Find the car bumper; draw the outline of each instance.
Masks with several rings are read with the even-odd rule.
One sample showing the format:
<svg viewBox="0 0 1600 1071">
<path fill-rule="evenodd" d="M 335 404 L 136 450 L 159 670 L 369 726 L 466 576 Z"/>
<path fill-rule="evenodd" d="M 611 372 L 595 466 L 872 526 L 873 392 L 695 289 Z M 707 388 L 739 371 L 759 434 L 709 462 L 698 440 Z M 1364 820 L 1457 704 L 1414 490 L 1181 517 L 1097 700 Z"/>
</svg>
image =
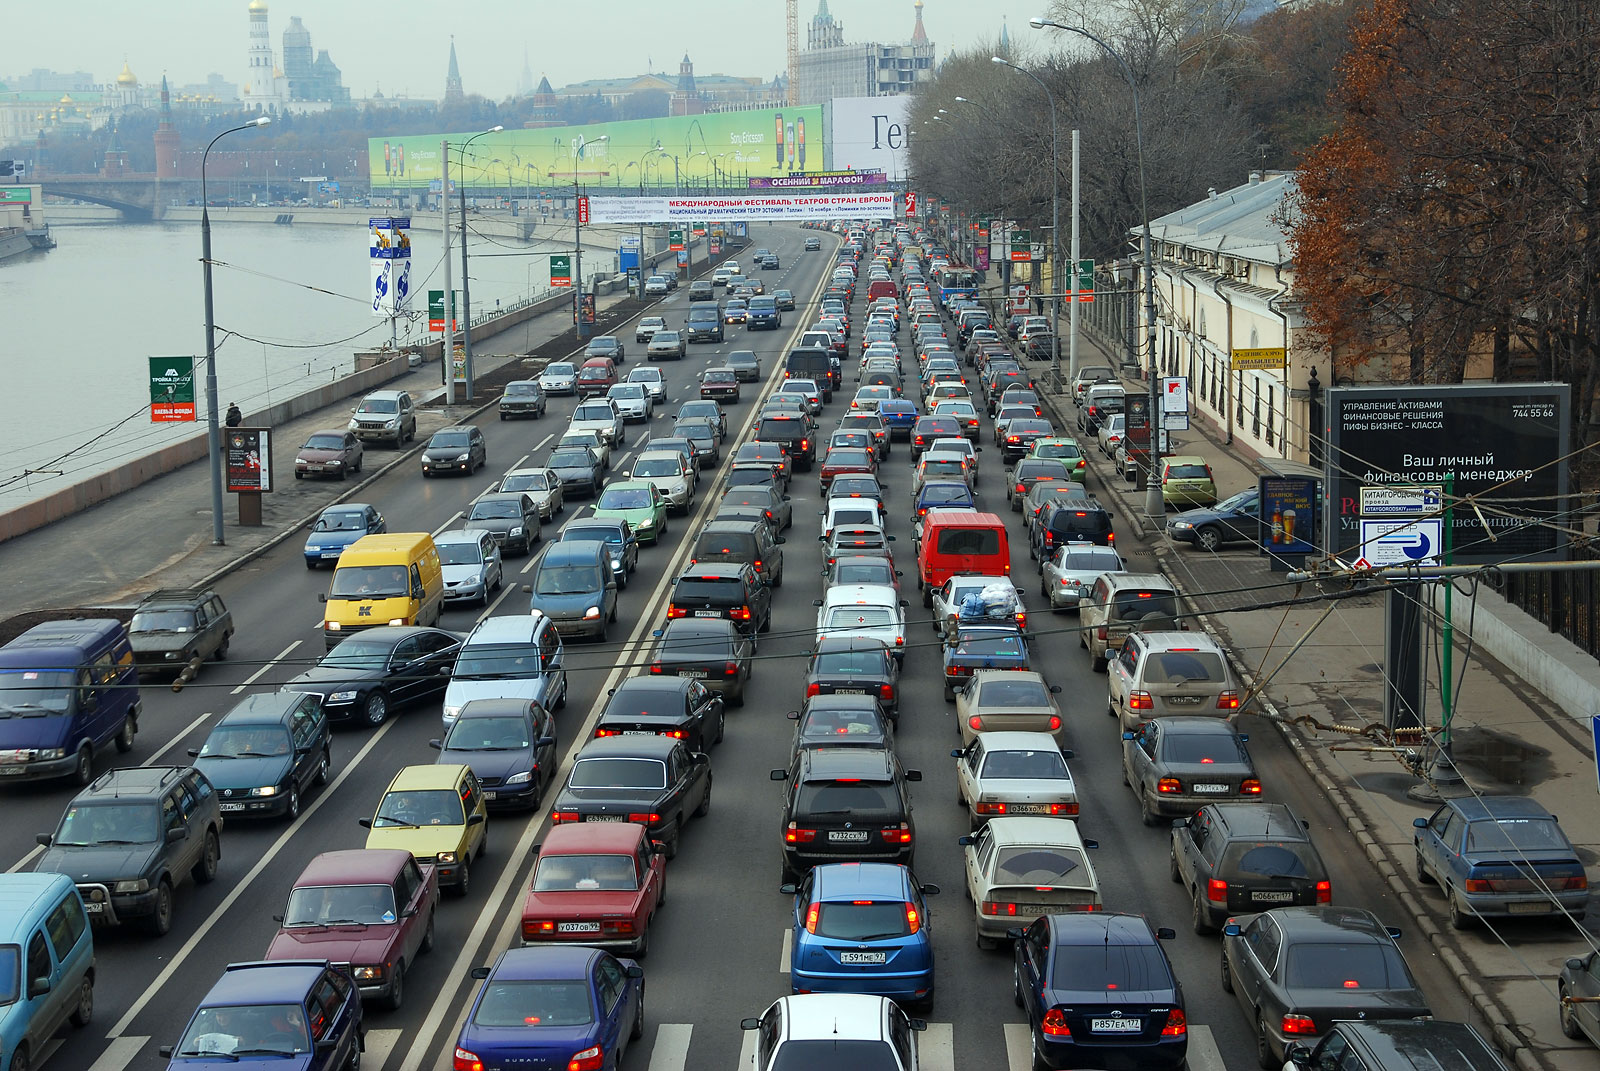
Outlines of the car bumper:
<svg viewBox="0 0 1600 1071">
<path fill-rule="evenodd" d="M 248 797 L 219 801 L 219 809 L 226 817 L 239 818 L 270 817 L 280 815 L 286 812 L 288 805 L 288 793 L 282 793 L 269 797 L 260 798 Z"/>
<path fill-rule="evenodd" d="M 1166 536 L 1171 540 L 1198 544 L 1197 527 L 1178 528 L 1169 523 L 1165 530 Z"/>
<path fill-rule="evenodd" d="M 603 614 L 595 618 L 551 618 L 560 637 L 577 636 L 601 636 L 606 629 L 607 615 Z M 617 570 L 613 565 L 614 575 L 622 576 Z"/>
<path fill-rule="evenodd" d="M 576 385 L 572 383 L 550 383 L 540 385 L 547 395 L 570 395 L 576 393 Z"/>
<path fill-rule="evenodd" d="M 391 441 L 396 439 L 401 433 L 398 428 L 356 428 L 351 430 L 359 441 Z"/>
<path fill-rule="evenodd" d="M 132 894 L 113 894 L 106 885 L 78 885 L 91 922 L 100 926 L 115 926 L 135 919 L 147 917 L 154 913 L 159 891 L 154 888 L 142 893 Z"/>
<path fill-rule="evenodd" d="M 521 946 L 527 948 L 541 947 L 546 948 L 581 946 L 587 948 L 601 948 L 628 954 L 637 953 L 645 943 L 644 933 L 628 939 L 600 938 L 593 934 L 583 933 L 575 933 L 566 938 L 529 940 L 524 937 L 521 941 Z"/>
<path fill-rule="evenodd" d="M 1555 915 L 1562 910 L 1577 917 L 1584 916 L 1588 899 L 1588 889 L 1547 895 L 1538 893 L 1518 894 L 1470 894 L 1455 892 L 1470 912 L 1489 917 L 1541 917 Z"/>
<path fill-rule="evenodd" d="M 64 777 L 73 774 L 76 764 L 76 754 L 69 754 L 63 758 L 50 760 L 36 760 L 19 763 L 0 763 L 0 783 L 45 780 Z"/>
<path fill-rule="evenodd" d="M 717 389 L 701 388 L 701 397 L 708 400 L 731 401 L 739 401 L 741 397 L 739 390 L 730 390 L 725 388 Z"/>
<path fill-rule="evenodd" d="M 591 479 L 582 481 L 563 481 L 562 488 L 564 495 L 578 495 L 592 497 L 596 492 L 596 485 Z"/>
<path fill-rule="evenodd" d="M 1257 795 L 1248 796 L 1233 792 L 1213 794 L 1147 794 L 1148 804 L 1152 813 L 1164 817 L 1188 817 L 1209 803 L 1256 802 L 1261 798 Z"/>
<path fill-rule="evenodd" d="M 796 994 L 805 993 L 851 993 L 884 996 L 897 1001 L 925 1000 L 934 987 L 934 970 L 930 969 L 912 972 L 880 973 L 869 969 L 845 970 L 832 972 L 791 971 L 791 991 Z"/>
<path fill-rule="evenodd" d="M 447 462 L 423 460 L 421 464 L 422 471 L 427 474 L 461 473 L 465 474 L 472 472 L 472 461 L 453 461 Z"/>
<path fill-rule="evenodd" d="M 787 846 L 783 849 L 785 864 L 793 871 L 802 872 L 814 866 L 835 863 L 870 862 L 885 862 L 909 866 L 913 859 L 913 849 L 910 845 L 897 850 L 865 850 L 857 852 L 843 851 L 833 852 L 814 850 L 800 850 Z"/>
<path fill-rule="evenodd" d="M 1114 1040 L 1109 1038 L 1084 1035 L 1088 1040 L 1080 1042 L 1075 1035 L 1073 1040 L 1064 1042 L 1055 1038 L 1034 1033 L 1039 1049 L 1052 1067 L 1063 1068 L 1137 1067 L 1142 1071 L 1177 1071 L 1185 1065 L 1187 1050 L 1187 1037 L 1147 1043 Z"/>
<path fill-rule="evenodd" d="M 1051 609 L 1077 609 L 1082 601 L 1083 596 L 1079 589 L 1058 584 L 1048 589 Z"/>
<path fill-rule="evenodd" d="M 524 809 L 532 805 L 538 793 L 534 780 L 516 785 L 505 785 L 485 786 L 483 789 L 486 805 L 494 810 L 505 810 Z"/>
<path fill-rule="evenodd" d="M 446 586 L 443 594 L 444 602 L 449 603 L 471 601 L 485 598 L 487 587 L 481 581 L 470 584 L 463 584 L 455 586 Z"/>
<path fill-rule="evenodd" d="M 538 417 L 543 409 L 538 406 L 516 405 L 517 406 L 499 406 L 499 415 L 501 419 L 506 419 L 528 417 Z"/>
<path fill-rule="evenodd" d="M 625 411 L 620 411 L 620 415 L 625 422 L 642 422 L 648 419 L 647 411 L 643 408 L 639 408 Z"/>
<path fill-rule="evenodd" d="M 318 462 L 314 463 L 296 464 L 295 473 L 298 478 L 319 477 L 343 478 L 347 470 L 347 466 L 342 462 Z"/>
</svg>

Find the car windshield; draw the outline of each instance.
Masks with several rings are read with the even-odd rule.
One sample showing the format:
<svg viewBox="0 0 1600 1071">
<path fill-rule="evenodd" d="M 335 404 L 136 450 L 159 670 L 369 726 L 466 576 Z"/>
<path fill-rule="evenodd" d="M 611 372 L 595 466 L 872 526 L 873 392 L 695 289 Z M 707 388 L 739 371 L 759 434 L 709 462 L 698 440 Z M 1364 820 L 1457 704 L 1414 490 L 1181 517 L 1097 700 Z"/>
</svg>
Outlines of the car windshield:
<svg viewBox="0 0 1600 1071">
<path fill-rule="evenodd" d="M 57 846 L 87 846 L 105 844 L 147 844 L 157 841 L 157 811 L 153 806 L 130 804 L 101 803 L 69 806 L 52 843 Z"/>
<path fill-rule="evenodd" d="M 1163 742 L 1161 753 L 1163 760 L 1172 764 L 1211 764 L 1220 763 L 1234 765 L 1248 762 L 1248 758 L 1237 738 L 1231 734 L 1182 735 L 1168 732 Z"/>
<path fill-rule="evenodd" d="M 1054 988 L 1079 993 L 1125 993 L 1173 989 L 1173 980 L 1164 955 L 1157 946 L 1116 944 L 1095 940 L 1084 944 L 1060 944 L 1056 946 L 1051 983 Z"/>
<path fill-rule="evenodd" d="M 542 669 L 540 649 L 532 644 L 492 644 L 470 643 L 462 648 L 451 675 L 456 679 L 519 679 L 538 675 Z"/>
<path fill-rule="evenodd" d="M 336 569 L 330 585 L 330 597 L 358 599 L 369 599 L 406 596 L 409 590 L 407 568 L 402 565 L 385 565 L 381 566 L 344 566 Z"/>
<path fill-rule="evenodd" d="M 609 369 L 601 365 L 585 365 L 579 372 L 579 379 L 603 380 L 609 378 L 611 374 Z"/>
<path fill-rule="evenodd" d="M 532 746 L 526 721 L 523 717 L 505 716 L 459 717 L 443 743 L 446 750 L 491 752 L 523 750 Z"/>
<path fill-rule="evenodd" d="M 357 409 L 357 413 L 368 414 L 392 414 L 398 412 L 398 402 L 394 399 L 369 398 L 363 400 Z"/>
<path fill-rule="evenodd" d="M 830 1039 L 785 1040 L 777 1050 L 768 1071 L 813 1071 L 824 1066 L 830 1071 L 891 1071 L 902 1066 L 890 1043 L 880 1040 Z"/>
<path fill-rule="evenodd" d="M 370 926 L 396 923 L 397 915 L 393 887 L 386 884 L 368 885 L 316 886 L 298 887 L 292 890 L 284 915 L 283 925 L 290 928 L 335 925 L 359 925 Z"/>
<path fill-rule="evenodd" d="M 1065 762 L 1059 750 L 1053 748 L 1038 750 L 990 750 L 984 758 L 980 776 L 986 779 L 1054 779 L 1071 780 Z"/>
<path fill-rule="evenodd" d="M 869 711 L 860 709 L 835 709 L 819 708 L 808 712 L 800 734 L 808 738 L 819 738 L 825 741 L 839 736 L 862 735 L 882 735 L 884 731 L 881 721 Z"/>
<path fill-rule="evenodd" d="M 576 369 L 574 364 L 567 362 L 556 362 L 547 366 L 544 371 L 544 375 L 561 376 L 570 376 L 574 374 Z"/>
<path fill-rule="evenodd" d="M 309 438 L 303 448 L 310 450 L 343 450 L 345 441 L 341 435 L 333 434 L 324 434 L 322 435 L 314 435 Z"/>
<path fill-rule="evenodd" d="M 1225 667 L 1219 653 L 1205 651 L 1157 651 L 1148 655 L 1144 662 L 1143 672 L 1146 683 L 1162 683 L 1181 684 L 1187 682 L 1221 681 L 1225 679 Z"/>
<path fill-rule="evenodd" d="M 795 816 L 848 815 L 858 819 L 897 817 L 901 811 L 898 795 L 894 786 L 886 781 L 806 781 L 800 786 L 793 812 Z"/>
<path fill-rule="evenodd" d="M 484 1028 L 571 1027 L 584 1025 L 594 1021 L 588 985 L 582 981 L 552 980 L 490 980 L 485 985 L 479 1002 L 473 1013 L 473 1024 Z"/>
<path fill-rule="evenodd" d="M 430 441 L 429 446 L 442 448 L 467 447 L 469 443 L 469 435 L 466 431 L 453 430 L 437 431 Z"/>
<path fill-rule="evenodd" d="M 961 633 L 954 651 L 956 656 L 977 657 L 1019 657 L 1022 653 L 1023 649 L 1020 637 L 1009 635 L 996 636 Z"/>
<path fill-rule="evenodd" d="M 824 628 L 832 630 L 847 630 L 861 628 L 888 627 L 893 625 L 893 615 L 887 607 L 864 606 L 835 607 L 829 611 Z"/>
<path fill-rule="evenodd" d="M 526 382 L 511 382 L 505 389 L 505 396 L 537 396 L 539 389 L 536 383 Z"/>
<path fill-rule="evenodd" d="M 632 470 L 632 475 L 636 477 L 664 477 L 681 475 L 681 465 L 672 458 L 656 458 L 654 459 L 642 459 L 635 463 Z"/>
<path fill-rule="evenodd" d="M 662 382 L 662 377 L 658 369 L 635 369 L 629 373 L 627 382 L 645 384 Z"/>
<path fill-rule="evenodd" d="M 196 1012 L 176 1050 L 176 1056 L 233 1055 L 271 1056 L 280 1055 L 285 1057 L 311 1052 L 303 1008 L 298 1004 L 202 1007 Z"/>
<path fill-rule="evenodd" d="M 544 473 L 509 474 L 502 482 L 500 490 L 504 492 L 519 491 L 541 491 L 549 489 L 547 478 Z"/>
<path fill-rule="evenodd" d="M 708 370 L 704 375 L 703 382 L 708 383 L 725 383 L 734 382 L 736 378 L 734 373 L 730 371 Z"/>
<path fill-rule="evenodd" d="M 652 503 L 649 491 L 643 488 L 611 488 L 603 492 L 596 508 L 610 510 L 624 510 L 649 508 Z"/>
<path fill-rule="evenodd" d="M 327 511 L 320 516 L 315 525 L 315 531 L 364 531 L 368 525 L 365 512 L 344 510 L 342 511 Z"/>
<path fill-rule="evenodd" d="M 1415 984 L 1397 950 L 1384 944 L 1362 942 L 1342 943 L 1292 943 L 1288 949 L 1284 972 L 1284 986 L 1293 989 L 1370 990 L 1414 988 Z"/>
<path fill-rule="evenodd" d="M 522 514 L 522 507 L 519 501 L 508 499 L 493 499 L 479 502 L 473 505 L 467 520 L 506 518 L 520 518 Z"/>
<path fill-rule="evenodd" d="M 567 785 L 572 788 L 605 789 L 642 789 L 657 790 L 666 788 L 666 765 L 662 760 L 646 758 L 580 758 L 574 766 Z"/>
<path fill-rule="evenodd" d="M 699 419 L 715 422 L 721 420 L 720 409 L 715 401 L 710 402 L 686 402 L 680 408 L 677 419 Z M 730 372 L 708 371 L 707 376 L 719 376 L 726 378 L 732 374 Z"/>
<path fill-rule="evenodd" d="M 592 354 L 609 354 L 619 348 L 617 339 L 613 336 L 597 336 L 590 341 L 588 349 Z"/>
<path fill-rule="evenodd" d="M 324 655 L 318 664 L 327 667 L 368 670 L 383 668 L 387 665 L 392 648 L 392 643 L 356 636 L 344 640 Z"/>
<path fill-rule="evenodd" d="M 708 424 L 700 420 L 682 421 L 675 425 L 674 430 L 682 437 L 695 441 L 707 441 L 714 438 L 715 433 Z"/>
<path fill-rule="evenodd" d="M 608 391 L 608 397 L 615 398 L 639 400 L 645 398 L 645 391 L 643 386 L 635 382 L 613 385 Z"/>
<path fill-rule="evenodd" d="M 20 948 L 17 944 L 0 945 L 0 1008 L 16 1002 L 20 994 Z"/>
<path fill-rule="evenodd" d="M 1565 837 L 1554 819 L 1536 818 L 1503 818 L 1474 821 L 1468 827 L 1466 846 L 1467 852 L 1536 851 L 1571 851 Z"/>
<path fill-rule="evenodd" d="M 813 672 L 819 675 L 841 675 L 845 676 L 880 675 L 884 673 L 884 654 L 880 651 L 840 651 L 836 652 L 823 652 L 817 655 L 814 661 Z"/>
<path fill-rule="evenodd" d="M 663 330 L 656 333 L 652 338 L 652 344 L 658 343 L 667 344 L 676 344 L 679 340 L 679 332 L 672 330 Z"/>
<path fill-rule="evenodd" d="M 908 904 L 902 900 L 872 901 L 855 900 L 844 902 L 827 902 L 813 905 L 817 910 L 815 923 L 807 927 L 818 937 L 853 942 L 904 937 L 911 934 L 908 917 Z"/>
<path fill-rule="evenodd" d="M 450 825 L 461 825 L 465 822 L 461 797 L 452 789 L 412 789 L 391 791 L 383 797 L 372 823 L 373 828 L 387 828 Z"/>
<path fill-rule="evenodd" d="M 563 566 L 557 565 L 540 568 L 535 589 L 538 594 L 547 595 L 590 594 L 598 592 L 602 585 L 597 570 L 591 565 L 577 565 Z"/>
<path fill-rule="evenodd" d="M 593 463 L 590 455 L 586 450 L 576 449 L 558 450 L 552 453 L 549 460 L 552 468 L 589 468 Z"/>
<path fill-rule="evenodd" d="M 590 524 L 584 525 L 570 524 L 560 532 L 559 542 L 571 542 L 596 541 L 616 546 L 623 545 L 623 536 L 620 528 L 608 525 Z"/>
<path fill-rule="evenodd" d="M 571 891 L 635 891 L 638 887 L 634 856 L 617 854 L 595 854 L 591 855 L 556 855 L 540 856 L 535 870 L 532 887 L 534 892 Z"/>
<path fill-rule="evenodd" d="M 133 633 L 148 632 L 169 632 L 180 633 L 192 631 L 194 627 L 194 611 L 184 609 L 161 609 L 136 612 L 129 623 L 129 631 Z"/>
<path fill-rule="evenodd" d="M 1324 873 L 1319 857 L 1309 844 L 1287 843 L 1238 842 L 1228 845 L 1218 866 L 1218 873 L 1239 880 L 1321 879 Z"/>
<path fill-rule="evenodd" d="M 1012 884 L 1038 886 L 1087 885 L 1088 879 L 1082 855 L 1075 849 L 1066 847 L 1017 846 L 1000 848 L 997 854 L 994 879 L 996 884 Z"/>
<path fill-rule="evenodd" d="M 280 725 L 222 725 L 214 729 L 200 749 L 200 758 L 235 758 L 288 755 L 292 750 L 292 743 L 287 729 Z"/>
<path fill-rule="evenodd" d="M 639 327 L 660 327 L 664 325 L 665 321 L 663 317 L 655 316 L 649 316 L 641 319 L 639 323 Z"/>
</svg>

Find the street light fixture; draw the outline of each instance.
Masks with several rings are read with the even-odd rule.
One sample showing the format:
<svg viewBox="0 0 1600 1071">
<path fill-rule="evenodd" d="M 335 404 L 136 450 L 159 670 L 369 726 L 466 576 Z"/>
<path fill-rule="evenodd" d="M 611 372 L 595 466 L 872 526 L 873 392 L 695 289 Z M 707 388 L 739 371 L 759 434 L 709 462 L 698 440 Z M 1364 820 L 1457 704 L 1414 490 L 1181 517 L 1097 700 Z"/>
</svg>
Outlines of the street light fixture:
<svg viewBox="0 0 1600 1071">
<path fill-rule="evenodd" d="M 581 218 L 579 208 L 578 160 L 587 145 L 609 142 L 609 135 L 602 135 L 591 142 L 578 144 L 573 152 L 573 186 L 574 190 L 573 213 L 575 235 L 574 258 L 575 332 L 578 340 L 582 341 L 586 336 L 582 305 L 582 285 Z"/>
<path fill-rule="evenodd" d="M 212 505 L 213 545 L 224 545 L 222 456 L 218 410 L 218 384 L 216 371 L 212 267 L 211 232 L 206 189 L 206 166 L 209 153 L 217 141 L 228 134 L 252 128 L 268 126 L 271 122 L 270 116 L 261 115 L 239 126 L 223 131 L 211 139 L 202 155 L 202 259 L 205 321 L 208 446 Z"/>
<path fill-rule="evenodd" d="M 1139 94 L 1137 82 L 1121 56 L 1104 40 L 1084 27 L 1065 25 L 1043 17 L 1033 17 L 1029 24 L 1036 29 L 1048 27 L 1082 36 L 1093 42 L 1113 58 L 1129 85 L 1132 95 L 1142 218 L 1144 293 L 1147 334 L 1146 345 L 1149 386 L 1149 424 L 1150 434 L 1146 508 L 1151 517 L 1160 517 L 1166 511 L 1156 474 L 1160 456 L 1161 402 L 1155 355 L 1157 332 L 1156 325 L 1152 258 L 1152 238 L 1147 197 Z"/>
<path fill-rule="evenodd" d="M 1033 79 L 1046 94 L 1050 109 L 1052 146 L 1052 256 L 1053 278 L 1051 301 L 1052 313 L 1050 335 L 1052 350 L 1052 366 L 1058 390 L 1060 385 L 1060 298 L 1062 287 L 1059 232 L 1059 181 L 1057 112 L 1053 94 L 1046 83 L 1035 74 L 999 56 L 993 56 L 992 63 L 1013 69 Z"/>
<path fill-rule="evenodd" d="M 468 234 L 466 220 L 466 185 L 465 176 L 466 150 L 474 140 L 484 135 L 502 131 L 504 126 L 497 125 L 470 137 L 460 146 L 462 179 L 459 189 L 459 210 L 462 239 L 461 257 L 462 261 L 462 328 L 464 359 L 464 400 L 471 401 L 474 396 L 474 376 L 471 334 L 470 287 L 468 271 Z"/>
</svg>

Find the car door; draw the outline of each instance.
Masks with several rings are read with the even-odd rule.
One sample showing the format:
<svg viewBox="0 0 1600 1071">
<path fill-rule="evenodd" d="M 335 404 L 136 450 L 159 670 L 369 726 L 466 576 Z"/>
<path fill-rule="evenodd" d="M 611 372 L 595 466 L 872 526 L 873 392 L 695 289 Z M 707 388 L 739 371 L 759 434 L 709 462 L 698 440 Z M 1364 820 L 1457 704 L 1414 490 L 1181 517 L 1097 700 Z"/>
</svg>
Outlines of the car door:
<svg viewBox="0 0 1600 1071">
<path fill-rule="evenodd" d="M 1133 683 L 1136 678 L 1140 651 L 1131 635 L 1124 643 L 1114 659 L 1108 660 L 1108 690 L 1110 706 L 1120 718 L 1124 717 L 1128 694 L 1133 690 Z"/>
<path fill-rule="evenodd" d="M 393 883 L 394 899 L 400 910 L 399 942 L 400 954 L 408 965 L 415 962 L 431 920 L 431 905 L 427 903 L 427 885 L 414 859 L 406 859 Z"/>
<path fill-rule="evenodd" d="M 593 968 L 592 983 L 601 1011 L 601 1043 L 603 1051 L 620 1053 L 626 1042 L 627 1026 L 631 1026 L 627 996 L 626 976 L 618 962 L 610 955 L 601 955 Z"/>
<path fill-rule="evenodd" d="M 291 733 L 295 750 L 296 777 L 302 787 L 307 786 L 315 777 L 323 761 L 323 757 L 329 746 L 329 728 L 320 695 L 308 692 L 305 697 L 296 707 L 291 717 Z"/>
<path fill-rule="evenodd" d="M 553 781 L 558 762 L 556 731 L 553 718 L 543 706 L 535 705 L 530 714 L 530 738 L 534 743 L 535 777 L 541 791 Z"/>
<path fill-rule="evenodd" d="M 423 659 L 423 634 L 419 633 L 404 638 L 394 647 L 385 679 L 387 687 L 396 705 L 409 701 L 426 690 L 430 683 L 424 677 L 427 667 Z"/>
<path fill-rule="evenodd" d="M 1049 922 L 1047 916 L 1035 920 L 1025 932 L 1022 940 L 1017 942 L 1017 967 L 1025 1013 L 1032 1025 L 1041 1020 L 1045 1010 L 1041 1005 L 1049 953 Z"/>
<path fill-rule="evenodd" d="M 1437 878 L 1444 878 L 1452 869 L 1455 856 L 1455 845 L 1459 843 L 1464 826 L 1454 810 L 1447 806 L 1439 808 L 1429 820 L 1428 827 L 1416 838 L 1427 868 Z"/>
<path fill-rule="evenodd" d="M 321 1071 L 332 1071 L 346 1067 L 357 1047 L 360 1017 L 359 1005 L 351 997 L 353 983 L 349 977 L 330 969 L 323 973 L 304 1002 L 308 1018 L 315 1056 L 310 1066 Z M 320 1052 L 315 1052 L 321 1046 L 327 1046 Z"/>
<path fill-rule="evenodd" d="M 487 812 L 482 790 L 475 775 L 469 768 L 464 773 L 457 787 L 468 822 L 466 833 L 467 850 L 474 859 L 481 853 L 481 846 L 486 838 L 487 826 Z M 473 825 L 470 820 L 475 813 L 483 816 L 483 820 Z"/>
<path fill-rule="evenodd" d="M 567 683 L 563 661 L 563 648 L 556 629 L 552 623 L 546 621 L 539 626 L 535 642 L 539 645 L 542 671 L 547 680 L 543 695 L 543 707 L 548 712 L 564 704 L 567 691 Z M 554 735 L 553 730 L 546 735 Z"/>
<path fill-rule="evenodd" d="M 53 957 L 44 929 L 36 928 L 27 939 L 19 1000 L 29 1008 L 23 1019 L 27 1024 L 26 1035 L 30 1040 L 32 1051 L 37 1052 L 57 1030 L 76 1003 L 77 991 L 64 992 L 61 964 Z M 35 983 L 41 981 L 48 987 L 38 994 L 33 991 Z"/>
<path fill-rule="evenodd" d="M 1275 973 L 1280 952 L 1281 935 L 1276 924 L 1269 915 L 1257 915 L 1245 928 L 1242 936 L 1243 956 L 1230 957 L 1230 966 L 1233 972 L 1235 988 L 1242 1006 L 1248 1009 L 1261 1008 L 1261 1000 L 1269 978 Z"/>
<path fill-rule="evenodd" d="M 973 902 L 980 904 L 987 898 L 987 893 L 992 881 L 993 866 L 996 852 L 991 831 L 986 823 L 974 836 L 974 843 L 965 850 L 964 857 L 968 893 Z"/>
<path fill-rule="evenodd" d="M 1158 742 L 1159 722 L 1146 722 L 1134 730 L 1135 738 L 1127 742 L 1124 749 L 1126 772 L 1136 794 L 1148 790 L 1154 773 Z"/>
<path fill-rule="evenodd" d="M 187 874 L 199 860 L 206 838 L 206 814 L 200 805 L 200 799 L 194 784 L 185 777 L 170 791 L 170 798 L 174 801 L 178 815 L 178 825 L 186 831 L 186 838 L 177 845 L 169 847 L 169 856 L 174 874 L 174 881 L 179 880 L 181 874 Z"/>
<path fill-rule="evenodd" d="M 1259 497 L 1253 494 L 1238 507 L 1221 517 L 1221 523 L 1226 532 L 1225 538 L 1231 541 L 1240 541 L 1255 542 L 1259 537 Z"/>
<path fill-rule="evenodd" d="M 978 794 L 978 777 L 985 749 L 981 736 L 977 736 L 957 762 L 958 791 L 970 809 L 975 805 Z"/>
<path fill-rule="evenodd" d="M 1203 809 L 1188 818 L 1183 825 L 1174 827 L 1172 860 L 1175 869 L 1182 883 L 1190 889 L 1197 890 L 1204 886 L 1206 879 L 1199 874 L 1203 866 L 1204 845 L 1211 836 L 1212 830 L 1207 813 Z"/>
<path fill-rule="evenodd" d="M 1574 972 L 1575 985 L 1568 994 L 1574 997 L 1588 998 L 1589 1003 L 1575 1003 L 1570 1005 L 1571 1015 L 1592 1041 L 1600 1046 L 1600 1003 L 1592 1002 L 1600 997 L 1600 953 L 1591 952 L 1584 960 L 1585 970 Z"/>
<path fill-rule="evenodd" d="M 366 528 L 366 534 L 382 534 L 387 532 L 386 521 L 375 507 L 368 506 L 365 512 Z"/>
</svg>

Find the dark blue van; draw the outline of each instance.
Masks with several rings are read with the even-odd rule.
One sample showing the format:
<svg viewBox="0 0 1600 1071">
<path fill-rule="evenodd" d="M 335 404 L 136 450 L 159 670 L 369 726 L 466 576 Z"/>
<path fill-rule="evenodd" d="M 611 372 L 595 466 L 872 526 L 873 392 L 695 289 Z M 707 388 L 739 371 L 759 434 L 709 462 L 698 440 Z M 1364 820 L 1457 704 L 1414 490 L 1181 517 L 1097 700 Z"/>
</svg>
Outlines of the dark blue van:
<svg viewBox="0 0 1600 1071">
<path fill-rule="evenodd" d="M 132 750 L 142 708 L 134 657 L 125 626 L 116 619 L 78 619 L 45 622 L 34 626 L 0 649 L 0 782 L 70 777 L 82 786 L 92 782 L 94 753 L 110 742 L 123 754 Z"/>
</svg>

